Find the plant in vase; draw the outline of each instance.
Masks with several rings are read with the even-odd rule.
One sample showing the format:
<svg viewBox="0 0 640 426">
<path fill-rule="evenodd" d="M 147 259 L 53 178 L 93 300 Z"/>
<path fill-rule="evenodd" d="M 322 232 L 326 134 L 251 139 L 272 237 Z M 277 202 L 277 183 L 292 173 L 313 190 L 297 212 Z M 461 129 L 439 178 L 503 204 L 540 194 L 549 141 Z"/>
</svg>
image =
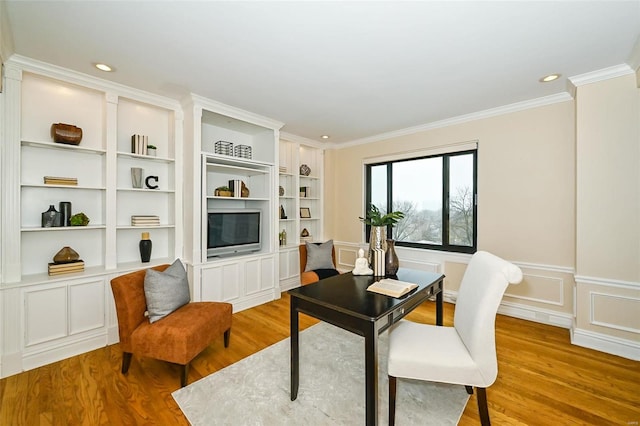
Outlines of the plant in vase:
<svg viewBox="0 0 640 426">
<path fill-rule="evenodd" d="M 221 187 L 217 187 L 214 191 L 214 195 L 216 196 L 231 197 L 233 194 L 231 189 L 227 186 L 219 186 Z"/>
<path fill-rule="evenodd" d="M 405 217 L 405 213 L 400 211 L 395 211 L 383 214 L 377 206 L 371 203 L 366 213 L 365 217 L 359 217 L 360 221 L 371 227 L 369 242 L 369 250 L 368 259 L 375 272 L 376 269 L 373 260 L 373 253 L 377 250 L 382 250 L 385 254 L 385 275 L 395 275 L 399 267 L 399 261 L 395 251 L 395 247 L 394 240 L 387 238 L 386 232 L 388 227 L 392 227 Z"/>
<path fill-rule="evenodd" d="M 156 152 L 157 150 L 156 146 L 149 144 L 147 147 L 147 154 L 151 156 L 156 156 Z"/>
</svg>

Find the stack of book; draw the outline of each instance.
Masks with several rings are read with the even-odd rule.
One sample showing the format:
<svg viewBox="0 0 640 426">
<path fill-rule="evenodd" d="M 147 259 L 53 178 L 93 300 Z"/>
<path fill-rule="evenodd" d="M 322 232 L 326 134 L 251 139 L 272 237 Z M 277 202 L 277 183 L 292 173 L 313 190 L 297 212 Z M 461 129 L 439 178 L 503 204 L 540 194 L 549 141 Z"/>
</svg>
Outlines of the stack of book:
<svg viewBox="0 0 640 426">
<path fill-rule="evenodd" d="M 82 260 L 80 260 L 64 263 L 48 263 L 48 275 L 51 276 L 84 271 L 84 263 Z"/>
<path fill-rule="evenodd" d="M 48 176 L 44 176 L 44 184 L 53 185 L 60 185 L 77 186 L 77 178 L 61 177 Z"/>
<path fill-rule="evenodd" d="M 287 173 L 287 167 L 285 166 L 279 166 L 279 172 L 282 173 Z"/>
<path fill-rule="evenodd" d="M 306 236 L 301 236 L 300 239 L 301 242 L 311 242 L 313 241 L 313 237 L 310 235 Z"/>
<path fill-rule="evenodd" d="M 148 155 L 148 136 L 144 135 L 139 135 L 135 134 L 131 136 L 131 151 L 133 154 Z"/>
<path fill-rule="evenodd" d="M 151 215 L 131 215 L 131 226 L 156 226 L 160 224 L 159 216 Z"/>
</svg>

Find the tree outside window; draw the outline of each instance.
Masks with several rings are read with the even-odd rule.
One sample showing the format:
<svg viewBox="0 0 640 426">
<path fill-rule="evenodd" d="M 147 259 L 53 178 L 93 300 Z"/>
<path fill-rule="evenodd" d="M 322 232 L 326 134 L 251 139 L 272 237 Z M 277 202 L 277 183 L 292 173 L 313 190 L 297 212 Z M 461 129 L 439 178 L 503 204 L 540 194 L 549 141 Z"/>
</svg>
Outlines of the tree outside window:
<svg viewBox="0 0 640 426">
<path fill-rule="evenodd" d="M 390 211 L 403 211 L 406 217 L 387 232 L 395 240 L 397 246 L 403 246 L 470 253 L 476 251 L 477 231 L 476 184 L 477 150 L 366 165 L 367 192 L 365 205 L 372 203 L 378 207 L 383 214 Z"/>
</svg>

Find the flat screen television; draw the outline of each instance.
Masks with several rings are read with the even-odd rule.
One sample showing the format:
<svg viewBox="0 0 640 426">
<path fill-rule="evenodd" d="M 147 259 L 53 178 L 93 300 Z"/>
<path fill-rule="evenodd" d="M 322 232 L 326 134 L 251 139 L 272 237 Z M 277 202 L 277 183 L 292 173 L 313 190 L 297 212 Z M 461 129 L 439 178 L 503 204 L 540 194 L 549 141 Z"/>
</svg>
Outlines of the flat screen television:
<svg viewBox="0 0 640 426">
<path fill-rule="evenodd" d="M 261 250 L 261 211 L 250 209 L 208 209 L 207 232 L 207 257 L 224 256 Z"/>
</svg>

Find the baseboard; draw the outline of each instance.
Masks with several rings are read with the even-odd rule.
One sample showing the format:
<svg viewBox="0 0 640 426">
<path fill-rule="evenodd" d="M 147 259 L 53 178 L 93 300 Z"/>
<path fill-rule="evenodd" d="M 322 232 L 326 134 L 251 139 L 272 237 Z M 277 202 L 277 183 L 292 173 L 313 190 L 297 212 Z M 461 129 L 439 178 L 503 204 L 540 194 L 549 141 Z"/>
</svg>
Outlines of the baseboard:
<svg viewBox="0 0 640 426">
<path fill-rule="evenodd" d="M 299 276 L 295 276 L 290 278 L 284 279 L 280 281 L 280 288 L 281 292 L 287 291 L 300 286 L 300 280 Z"/>
<path fill-rule="evenodd" d="M 571 329 L 573 324 L 573 319 L 570 314 L 563 313 L 525 305 L 521 305 L 510 302 L 502 301 L 497 312 L 503 315 L 554 326 Z M 444 302 L 449 302 L 455 304 L 457 299 L 457 292 L 447 291 L 445 290 L 443 298 Z"/>
<path fill-rule="evenodd" d="M 273 290 L 268 290 L 270 291 L 260 293 L 253 295 L 242 298 L 244 299 L 240 302 L 229 301 L 233 306 L 233 314 L 259 305 L 275 300 Z"/>
<path fill-rule="evenodd" d="M 114 344 L 119 342 L 119 332 L 117 324 L 116 326 L 112 326 L 108 327 L 107 332 L 107 345 L 109 345 Z"/>
<path fill-rule="evenodd" d="M 2 370 L 0 370 L 0 378 L 8 377 L 23 372 L 22 359 L 22 355 L 19 351 L 14 353 L 6 354 L 2 355 Z"/>
<path fill-rule="evenodd" d="M 49 347 L 40 351 L 22 354 L 22 367 L 23 371 L 29 370 L 68 358 L 97 349 L 103 347 L 107 346 L 106 335 L 102 334 L 100 335 L 91 337 L 62 345 L 56 348 Z"/>
<path fill-rule="evenodd" d="M 571 329 L 573 325 L 573 319 L 571 315 L 566 313 L 557 312 L 531 306 L 515 304 L 511 302 L 507 302 L 503 301 L 498 309 L 498 313 L 505 315 L 548 325 L 556 326 L 568 329 Z"/>
<path fill-rule="evenodd" d="M 571 331 L 571 340 L 572 344 L 599 351 L 604 352 L 637 361 L 640 361 L 640 342 L 634 342 L 632 341 L 581 329 L 576 328 Z"/>
</svg>

